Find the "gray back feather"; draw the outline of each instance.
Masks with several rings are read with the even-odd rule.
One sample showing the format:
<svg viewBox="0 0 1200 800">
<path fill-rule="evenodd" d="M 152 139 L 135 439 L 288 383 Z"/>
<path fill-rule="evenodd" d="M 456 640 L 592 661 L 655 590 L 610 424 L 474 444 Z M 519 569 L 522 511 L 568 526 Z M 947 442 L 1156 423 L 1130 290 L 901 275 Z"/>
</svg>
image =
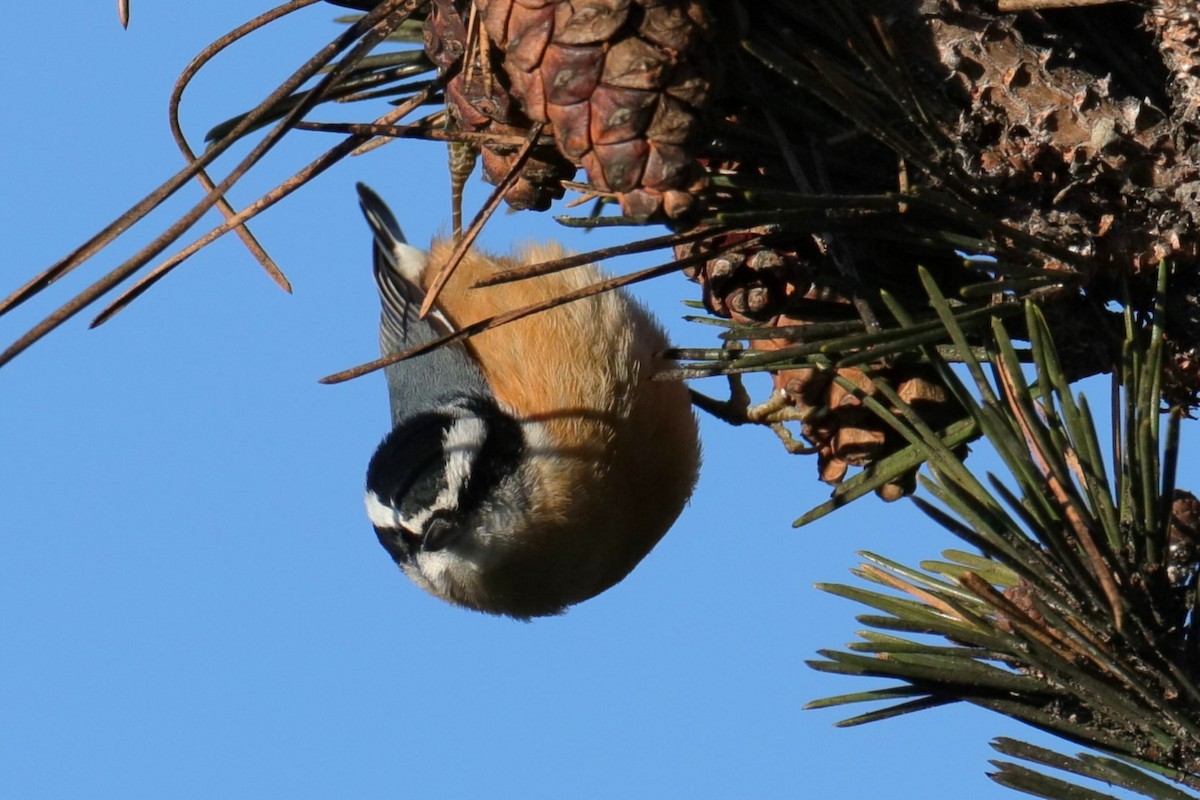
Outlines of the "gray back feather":
<svg viewBox="0 0 1200 800">
<path fill-rule="evenodd" d="M 373 269 L 381 301 L 380 348 L 384 356 L 400 353 L 448 334 L 453 330 L 447 319 L 436 309 L 423 320 L 417 314 L 425 294 L 419 283 L 425 267 L 424 254 L 407 244 L 393 213 L 372 190 L 360 183 L 358 187 L 360 205 L 374 236 Z M 453 343 L 385 368 L 394 425 L 419 413 L 435 409 L 452 397 L 467 394 L 482 397 L 492 397 L 483 375 L 462 343 Z"/>
</svg>

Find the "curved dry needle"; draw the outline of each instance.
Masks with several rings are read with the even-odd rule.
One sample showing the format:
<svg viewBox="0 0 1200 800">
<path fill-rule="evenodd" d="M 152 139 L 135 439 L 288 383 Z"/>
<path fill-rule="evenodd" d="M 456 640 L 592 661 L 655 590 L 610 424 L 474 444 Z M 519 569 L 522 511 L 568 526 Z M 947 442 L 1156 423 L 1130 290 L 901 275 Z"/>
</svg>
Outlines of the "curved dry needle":
<svg viewBox="0 0 1200 800">
<path fill-rule="evenodd" d="M 196 157 L 184 134 L 179 117 L 179 109 L 183 93 L 199 71 L 218 54 L 240 39 L 274 21 L 320 0 L 292 0 L 264 13 L 230 31 L 206 47 L 189 62 L 175 82 L 169 102 L 169 125 L 175 141 L 186 161 L 194 162 Z M 243 225 L 239 225 L 236 230 L 243 243 L 273 281 L 286 292 L 291 293 L 292 287 L 286 276 L 257 240 L 250 230 Z M 223 195 L 217 202 L 217 208 L 228 221 L 235 216 L 237 212 Z M 215 190 L 215 184 L 204 169 L 196 173 L 196 178 L 207 193 Z"/>
<path fill-rule="evenodd" d="M 248 206 L 177 253 L 141 278 L 99 313 L 89 326 L 93 328 L 102 325 L 126 307 L 176 266 L 230 230 L 237 229 L 251 219 L 269 208 L 354 151 L 371 137 L 367 134 L 356 134 L 328 150 L 305 167 Z M 432 92 L 432 88 L 423 93 L 415 96 L 380 119 L 379 125 L 386 126 L 388 122 L 399 119 L 424 102 Z"/>
<path fill-rule="evenodd" d="M 521 169 L 538 139 L 543 127 L 542 123 L 535 123 L 531 127 L 507 174 L 491 195 L 457 243 L 446 263 L 442 265 L 430 286 L 418 314 L 422 319 L 428 314 L 441 291 L 479 234 L 484 224 L 498 206 L 506 191 L 515 183 Z"/>
<path fill-rule="evenodd" d="M 336 384 L 367 374 L 397 362 L 409 359 L 456 341 L 462 340 L 540 312 L 581 299 L 679 270 L 687 264 L 672 262 L 592 284 L 559 296 L 483 319 L 436 339 L 401 353 L 390 355 L 318 380 L 323 384 Z M 707 254 L 698 260 L 709 258 Z"/>
<path fill-rule="evenodd" d="M 117 0 L 117 9 L 119 21 L 123 28 L 128 28 L 129 22 L 129 0 Z"/>
<path fill-rule="evenodd" d="M 479 288 L 544 276 L 576 267 L 596 263 L 611 258 L 650 251 L 667 247 L 704 240 L 729 233 L 730 228 L 707 228 L 699 231 L 654 237 L 631 243 L 619 245 L 507 270 L 476 281 L 471 288 Z"/>
<path fill-rule="evenodd" d="M 210 209 L 218 198 L 269 151 L 300 117 L 318 103 L 325 92 L 343 76 L 357 59 L 378 45 L 420 4 L 420 0 L 385 0 L 363 16 L 298 70 L 223 139 L 215 143 L 193 164 L 181 171 L 63 260 L 54 265 L 0 304 L 0 314 L 11 309 L 79 265 L 164 200 L 226 149 L 270 108 L 331 62 L 337 54 L 354 45 L 348 57 L 332 67 L 315 89 L 291 110 L 211 193 L 150 244 L 45 318 L 0 354 L 0 367 L 5 364 L 132 274 L 168 246 Z"/>
<path fill-rule="evenodd" d="M 362 25 L 366 17 L 321 51 L 276 89 L 259 108 L 250 114 L 224 138 L 208 148 L 200 158 L 177 173 L 79 247 L 0 301 L 0 315 L 10 311 L 82 264 L 143 218 L 175 192 L 201 169 L 213 161 L 232 145 L 235 140 L 265 115 L 265 109 L 285 98 L 316 74 L 339 52 L 352 44 L 368 26 Z M 156 253 L 148 253 L 143 264 Z M 139 253 L 129 263 L 143 254 Z"/>
<path fill-rule="evenodd" d="M 430 127 L 419 120 L 411 124 L 399 125 L 382 124 L 378 122 L 366 123 L 298 122 L 294 129 L 330 133 L 367 135 L 381 139 L 413 139 L 443 142 L 466 142 L 478 145 L 494 144 L 518 147 L 524 144 L 527 140 L 525 136 L 488 133 L 477 133 L 461 131 L 449 131 Z M 546 143 L 552 143 L 552 137 L 546 137 Z M 431 91 L 439 87 L 428 87 Z"/>
</svg>

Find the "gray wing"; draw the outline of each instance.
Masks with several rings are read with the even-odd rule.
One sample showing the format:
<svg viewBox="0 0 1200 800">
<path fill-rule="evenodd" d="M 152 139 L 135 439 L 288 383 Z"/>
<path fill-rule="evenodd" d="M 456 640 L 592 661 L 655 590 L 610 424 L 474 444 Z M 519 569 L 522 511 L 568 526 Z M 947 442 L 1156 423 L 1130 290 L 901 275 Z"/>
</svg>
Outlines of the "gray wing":
<svg viewBox="0 0 1200 800">
<path fill-rule="evenodd" d="M 419 283 L 426 266 L 426 254 L 408 244 L 392 212 L 371 189 L 361 183 L 357 186 L 361 208 L 374 235 L 373 270 L 381 301 L 380 348 L 384 356 L 400 353 L 450 333 L 453 329 L 447 319 L 436 309 L 423 320 L 417 314 L 426 294 Z M 468 395 L 491 397 L 487 384 L 475 361 L 461 343 L 454 343 L 385 367 L 394 424 L 422 412 L 433 410 L 453 398 Z"/>
</svg>

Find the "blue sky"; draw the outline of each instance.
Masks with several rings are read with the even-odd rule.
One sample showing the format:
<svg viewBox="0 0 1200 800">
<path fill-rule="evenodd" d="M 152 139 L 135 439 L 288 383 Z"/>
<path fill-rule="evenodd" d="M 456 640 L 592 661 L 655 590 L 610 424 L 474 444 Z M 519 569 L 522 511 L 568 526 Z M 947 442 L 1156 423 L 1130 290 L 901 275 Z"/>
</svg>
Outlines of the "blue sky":
<svg viewBox="0 0 1200 800">
<path fill-rule="evenodd" d="M 435 144 L 399 142 L 337 167 L 252 226 L 296 286 L 290 298 L 276 289 L 232 237 L 210 247 L 101 330 L 72 322 L 0 372 L 4 414 L 0 443 L 0 792 L 12 798 L 631 797 L 1016 797 L 984 778 L 992 735 L 1045 738 L 979 710 L 952 707 L 854 730 L 834 730 L 840 711 L 803 712 L 808 700 L 869 685 L 813 672 L 803 660 L 853 639 L 855 606 L 811 589 L 814 582 L 847 580 L 861 548 L 913 563 L 957 543 L 904 503 L 886 506 L 871 498 L 801 531 L 789 523 L 826 496 L 810 458 L 787 456 L 771 433 L 701 419 L 706 461 L 695 497 L 671 533 L 624 583 L 561 617 L 524 624 L 450 608 L 409 585 L 376 542 L 360 503 L 365 464 L 389 422 L 381 376 L 327 388 L 317 378 L 374 357 L 378 308 L 369 269 L 370 238 L 355 203 L 354 181 L 370 182 L 392 205 L 414 243 L 449 225 L 443 149 Z M 0 138 L 0 295 L 83 241 L 182 165 L 166 126 L 166 102 L 174 78 L 197 50 L 256 11 L 254 4 L 216 0 L 175 10 L 135 1 L 131 30 L 121 31 L 111 2 L 61 12 L 28 3 L 5 9 L 10 41 L 0 53 L 7 94 Z M 208 126 L 244 109 L 336 33 L 333 6 L 315 5 L 219 59 L 185 97 L 184 123 L 197 143 Z M 4 344 L 152 235 L 142 227 L 40 299 L 0 320 Z M 624 234 L 564 234 L 547 215 L 500 215 L 485 232 L 484 243 L 499 250 L 515 239 L 560 236 L 575 250 L 617 243 Z M 697 294 L 682 278 L 667 278 L 640 292 L 681 345 L 710 346 L 712 329 L 682 323 L 679 301 Z M 232 196 L 244 204 L 333 141 L 305 133 L 283 148 Z M 190 186 L 151 223 L 161 227 L 201 194 Z M 653 264 L 653 256 L 616 262 L 617 272 Z"/>
</svg>

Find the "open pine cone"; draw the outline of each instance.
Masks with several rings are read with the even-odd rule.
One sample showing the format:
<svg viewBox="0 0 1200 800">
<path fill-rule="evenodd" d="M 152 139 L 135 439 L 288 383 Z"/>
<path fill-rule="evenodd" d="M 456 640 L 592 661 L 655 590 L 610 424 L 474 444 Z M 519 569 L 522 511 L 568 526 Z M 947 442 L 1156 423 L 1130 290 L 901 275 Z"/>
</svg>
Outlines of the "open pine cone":
<svg viewBox="0 0 1200 800">
<path fill-rule="evenodd" d="M 524 138 L 531 122 L 514 103 L 509 91 L 493 72 L 490 56 L 478 47 L 469 47 L 467 26 L 452 0 L 433 0 L 424 28 L 425 51 L 442 73 L 450 73 L 445 83 L 446 105 L 454 126 L 462 131 Z M 505 193 L 505 199 L 513 209 L 546 210 L 551 202 L 564 194 L 563 181 L 573 178 L 576 168 L 552 144 L 541 143 L 534 146 L 519 172 L 515 182 Z M 485 144 L 481 149 L 484 176 L 490 183 L 499 184 L 509 174 L 520 148 L 517 144 Z"/>
<path fill-rule="evenodd" d="M 443 71 L 451 68 L 463 53 L 467 58 L 447 84 L 447 106 L 464 130 L 521 135 L 533 122 L 546 124 L 558 148 L 538 147 L 521 174 L 522 185 L 505 196 L 516 207 L 544 208 L 551 197 L 562 196 L 561 181 L 581 164 L 598 191 L 615 193 L 627 215 L 644 221 L 654 218 L 681 219 L 691 208 L 706 179 L 690 148 L 700 128 L 699 111 L 707 100 L 711 81 L 702 55 L 712 24 L 700 0 L 475 0 L 483 34 L 473 48 L 463 18 L 451 0 L 435 0 L 426 27 L 426 50 Z M 496 184 L 507 171 L 516 148 L 487 145 L 483 154 L 486 178 Z"/>
<path fill-rule="evenodd" d="M 740 324 L 792 329 L 786 337 L 750 339 L 750 348 L 762 351 L 777 350 L 805 341 L 793 331 L 813 322 L 852 318 L 855 312 L 839 276 L 810 237 L 805 246 L 756 243 L 722 253 L 684 273 L 701 285 L 706 308 L 714 315 L 731 319 Z M 864 394 L 882 399 L 871 378 L 860 368 L 850 367 L 836 370 L 809 368 L 780 370 L 772 373 L 774 396 L 783 399 L 802 419 L 800 433 L 817 453 L 819 478 L 834 485 L 844 479 L 850 467 L 865 467 L 902 448 L 908 443 L 834 377 L 848 380 Z M 888 382 L 903 400 L 935 428 L 943 427 L 961 415 L 962 409 L 942 385 L 932 368 L 919 363 L 873 368 L 875 376 Z M 682 245 L 676 248 L 677 259 L 703 254 L 704 248 L 725 247 L 750 238 L 752 231 L 715 237 L 700 245 Z M 895 500 L 915 490 L 915 469 L 876 490 L 882 499 Z"/>
</svg>

